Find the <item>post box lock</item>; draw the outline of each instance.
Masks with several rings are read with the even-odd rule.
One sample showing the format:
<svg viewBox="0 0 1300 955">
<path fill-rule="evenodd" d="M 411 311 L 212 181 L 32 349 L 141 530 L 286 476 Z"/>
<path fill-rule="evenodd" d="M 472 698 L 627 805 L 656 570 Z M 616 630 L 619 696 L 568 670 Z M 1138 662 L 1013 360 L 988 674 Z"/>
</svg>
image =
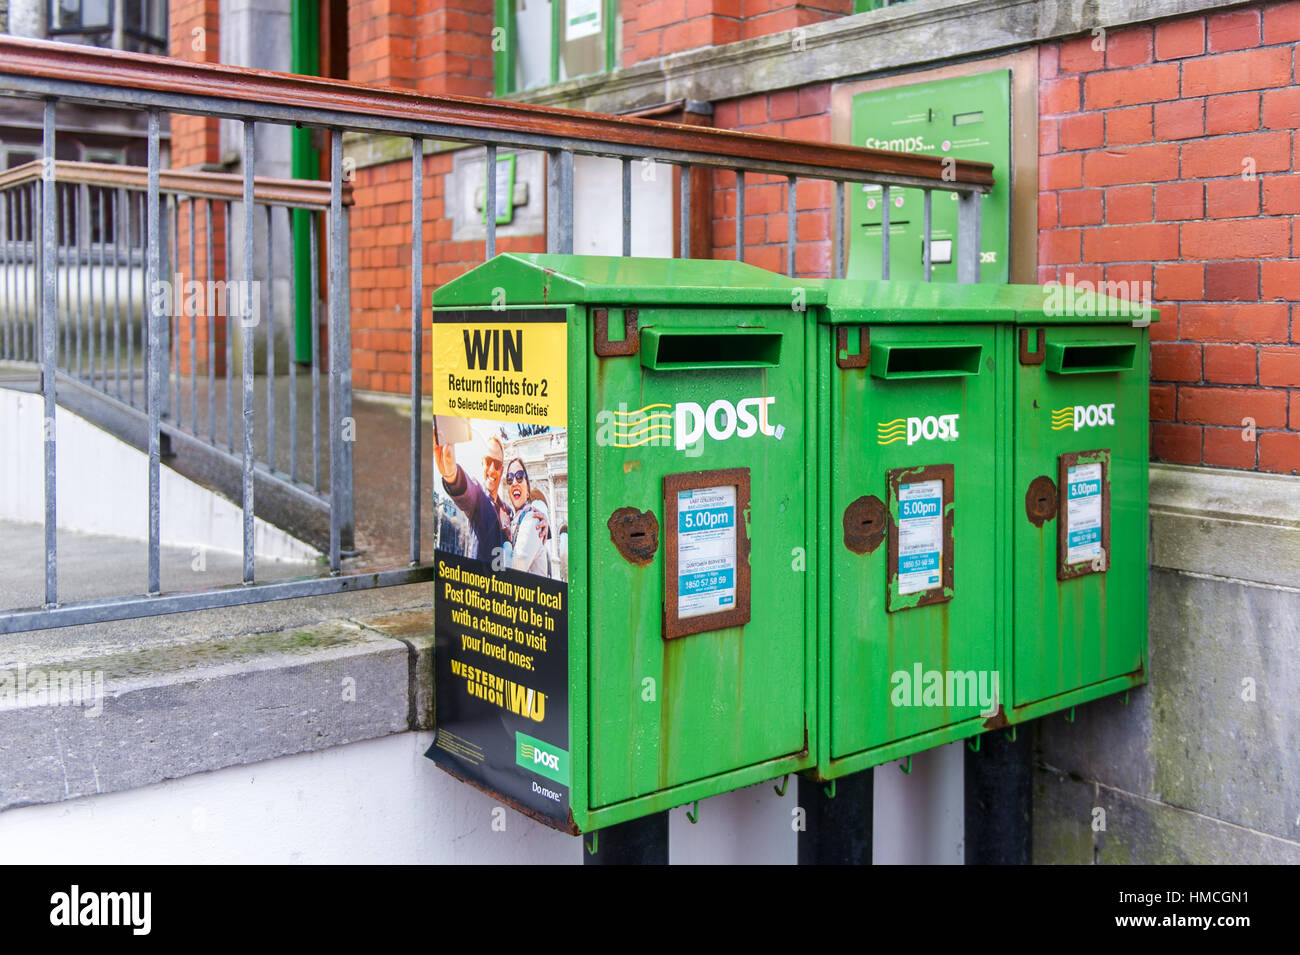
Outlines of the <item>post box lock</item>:
<svg viewBox="0 0 1300 955">
<path fill-rule="evenodd" d="M 1058 500 L 1056 484 L 1051 478 L 1045 475 L 1041 475 L 1031 480 L 1026 494 L 1025 503 L 1026 514 L 1031 523 L 1040 528 L 1048 521 L 1055 517 L 1058 509 Z"/>
<path fill-rule="evenodd" d="M 643 567 L 650 564 L 658 548 L 659 536 L 659 524 L 653 511 L 640 511 L 633 507 L 627 506 L 616 509 L 607 521 L 612 541 L 621 556 L 632 564 Z"/>
<path fill-rule="evenodd" d="M 849 326 L 840 325 L 836 330 L 836 363 L 838 368 L 842 370 L 859 369 L 868 368 L 870 355 L 869 330 L 867 325 L 856 326 L 859 338 L 857 354 L 849 354 Z"/>
<path fill-rule="evenodd" d="M 844 545 L 848 550 L 861 555 L 869 554 L 875 551 L 884 539 L 888 528 L 887 512 L 885 504 L 875 495 L 859 497 L 844 510 L 843 521 Z"/>
<path fill-rule="evenodd" d="M 1040 365 L 1044 363 L 1046 353 L 1045 340 L 1045 328 L 1025 328 L 1021 327 L 1019 331 L 1019 360 L 1021 365 Z M 1035 344 L 1030 348 L 1031 334 Z"/>
<path fill-rule="evenodd" d="M 624 333 L 622 340 L 611 341 L 609 335 L 609 310 L 605 308 L 593 309 L 594 331 L 594 350 L 597 357 L 619 357 L 636 355 L 639 348 L 638 309 L 630 308 L 622 310 Z"/>
</svg>

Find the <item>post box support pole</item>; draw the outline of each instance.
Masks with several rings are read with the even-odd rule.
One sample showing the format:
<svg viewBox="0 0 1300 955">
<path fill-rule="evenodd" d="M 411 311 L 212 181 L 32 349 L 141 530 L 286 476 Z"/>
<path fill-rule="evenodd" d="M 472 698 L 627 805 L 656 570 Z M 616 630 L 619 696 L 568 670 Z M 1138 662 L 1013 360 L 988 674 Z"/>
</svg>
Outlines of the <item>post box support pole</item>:
<svg viewBox="0 0 1300 955">
<path fill-rule="evenodd" d="M 798 806 L 805 811 L 805 827 L 798 835 L 798 864 L 803 865 L 868 865 L 872 864 L 874 800 L 874 770 L 866 770 L 835 780 L 833 797 L 827 793 L 832 788 L 826 784 L 800 777 L 798 781 Z"/>
<path fill-rule="evenodd" d="M 965 864 L 1027 865 L 1031 863 L 1033 743 L 1032 723 L 1021 728 L 1013 740 L 1010 732 L 999 730 L 986 733 L 979 753 L 965 749 Z"/>
<path fill-rule="evenodd" d="M 583 856 L 585 865 L 667 865 L 669 861 L 669 818 L 667 812 L 660 812 L 648 816 L 613 825 L 583 837 L 584 847 Z M 596 845 L 596 853 L 590 852 L 593 841 Z"/>
</svg>

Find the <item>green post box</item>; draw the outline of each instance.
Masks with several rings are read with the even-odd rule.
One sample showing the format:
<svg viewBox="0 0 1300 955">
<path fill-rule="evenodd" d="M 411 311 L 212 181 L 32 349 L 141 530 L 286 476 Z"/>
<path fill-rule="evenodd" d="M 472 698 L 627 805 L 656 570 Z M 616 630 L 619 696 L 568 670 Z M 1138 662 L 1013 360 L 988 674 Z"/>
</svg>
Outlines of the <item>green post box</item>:
<svg viewBox="0 0 1300 955">
<path fill-rule="evenodd" d="M 434 480 L 438 516 L 435 678 L 437 735 L 428 755 L 445 769 L 557 829 L 588 831 L 809 767 L 815 759 L 815 483 L 807 466 L 814 429 L 812 332 L 806 310 L 825 301 L 823 292 L 735 262 L 502 254 L 435 292 L 433 316 Z"/>
<path fill-rule="evenodd" d="M 829 779 L 1136 685 L 1145 679 L 1146 615 L 1147 311 L 1131 312 L 1125 303 L 1094 295 L 1085 309 L 1059 307 L 1067 291 L 1031 286 L 809 280 L 828 294 L 827 307 L 818 310 L 818 473 L 821 486 L 820 587 L 818 777 Z"/>
<path fill-rule="evenodd" d="M 1014 434 L 1010 451 L 1014 475 L 1009 509 L 1013 588 L 1010 655 L 1004 664 L 1012 676 L 1007 719 L 1014 723 L 1138 685 L 1146 680 L 1148 559 L 1149 351 L 1147 324 L 1159 317 L 1150 307 L 1097 295 L 1083 282 L 1078 288 L 1022 288 L 1016 303 L 1016 337 L 1005 357 L 1013 380 Z"/>
<path fill-rule="evenodd" d="M 999 413 L 1007 400 L 1000 358 L 1015 313 L 996 302 L 998 286 L 840 280 L 822 282 L 830 301 L 819 313 L 819 474 L 823 502 L 821 549 L 823 621 L 820 647 L 819 776 L 830 779 L 980 732 L 1003 698 L 999 673 L 1006 578 L 999 565 L 1007 550 L 999 538 L 1002 455 L 1008 424 Z"/>
</svg>

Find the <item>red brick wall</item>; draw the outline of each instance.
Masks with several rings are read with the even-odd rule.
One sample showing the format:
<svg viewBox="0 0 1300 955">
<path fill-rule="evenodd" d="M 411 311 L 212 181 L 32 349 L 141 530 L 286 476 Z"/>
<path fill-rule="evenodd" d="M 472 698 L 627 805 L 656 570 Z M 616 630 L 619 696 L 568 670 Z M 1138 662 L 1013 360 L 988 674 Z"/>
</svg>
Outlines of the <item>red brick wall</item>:
<svg viewBox="0 0 1300 955">
<path fill-rule="evenodd" d="M 349 78 L 355 82 L 419 90 L 431 94 L 491 95 L 493 71 L 491 32 L 494 25 L 493 0 L 438 0 L 434 3 L 411 0 L 350 0 L 348 17 L 349 43 Z"/>
<path fill-rule="evenodd" d="M 410 385 L 411 223 L 411 180 L 409 160 L 358 169 L 355 174 L 351 232 L 353 385 L 360 390 L 408 393 Z M 452 166 L 452 153 L 440 153 L 424 158 L 424 292 L 423 311 L 431 308 L 432 290 L 484 261 L 484 241 L 451 242 L 451 219 L 444 216 L 444 181 Z M 541 236 L 514 238 L 498 236 L 498 252 L 544 252 L 546 240 Z M 425 334 L 424 392 L 430 388 L 430 337 Z"/>
<path fill-rule="evenodd" d="M 1300 88 L 1295 86 L 1300 2 L 1239 9 L 1116 30 L 1095 45 L 1092 35 L 1040 47 L 1039 280 L 1150 281 L 1162 321 L 1152 327 L 1152 457 L 1163 461 L 1282 472 L 1300 471 L 1300 295 L 1300 141 Z"/>
<path fill-rule="evenodd" d="M 624 0 L 622 5 L 624 26 L 622 42 L 624 67 L 671 53 L 713 45 L 719 45 L 788 30 L 852 13 L 852 0 L 807 0 L 803 2 L 788 0 Z"/>
<path fill-rule="evenodd" d="M 830 84 L 825 83 L 726 101 L 715 105 L 714 126 L 825 143 L 831 139 Z M 784 177 L 746 175 L 744 237 L 746 262 L 783 274 L 786 270 L 788 187 Z M 831 215 L 832 185 L 825 181 L 799 180 L 796 195 L 796 275 L 812 277 L 830 277 L 832 268 Z M 736 258 L 736 194 L 734 173 L 720 172 L 714 174 L 714 205 L 713 258 Z"/>
</svg>

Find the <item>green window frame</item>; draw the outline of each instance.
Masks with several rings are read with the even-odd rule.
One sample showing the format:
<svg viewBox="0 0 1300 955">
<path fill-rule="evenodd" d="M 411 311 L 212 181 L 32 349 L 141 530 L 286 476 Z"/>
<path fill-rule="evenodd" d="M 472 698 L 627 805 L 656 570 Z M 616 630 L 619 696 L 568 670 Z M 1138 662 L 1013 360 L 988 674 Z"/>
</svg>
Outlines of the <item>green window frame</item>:
<svg viewBox="0 0 1300 955">
<path fill-rule="evenodd" d="M 566 42 L 561 39 L 564 33 L 564 14 L 575 0 L 495 0 L 494 62 L 495 92 L 498 96 L 551 85 L 565 80 L 611 71 L 616 68 L 621 21 L 621 10 L 618 0 L 594 0 L 602 16 L 599 32 L 589 36 L 599 36 L 603 50 L 592 51 L 591 46 L 566 50 Z M 548 56 L 549 74 L 544 82 L 536 79 L 526 84 L 520 82 L 520 34 L 518 26 L 518 11 L 529 3 L 550 5 L 549 50 L 545 51 Z M 570 53 L 577 62 L 572 68 L 565 60 Z M 530 34 L 533 43 L 543 38 Z M 568 43 L 576 46 L 584 37 Z"/>
</svg>

